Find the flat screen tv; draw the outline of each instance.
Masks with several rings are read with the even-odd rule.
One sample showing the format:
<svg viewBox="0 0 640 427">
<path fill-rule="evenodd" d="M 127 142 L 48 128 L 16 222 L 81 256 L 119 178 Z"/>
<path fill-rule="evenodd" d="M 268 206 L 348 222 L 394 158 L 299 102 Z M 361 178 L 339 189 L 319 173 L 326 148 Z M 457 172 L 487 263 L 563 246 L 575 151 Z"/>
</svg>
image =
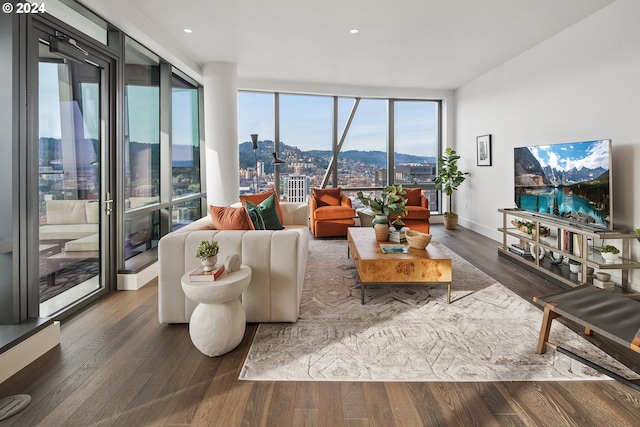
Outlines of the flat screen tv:
<svg viewBox="0 0 640 427">
<path fill-rule="evenodd" d="M 612 229 L 612 184 L 610 173 L 612 163 L 610 139 L 523 147 L 514 148 L 515 202 L 517 208 L 538 214 L 552 217 L 573 223 L 574 225 L 591 229 Z"/>
</svg>

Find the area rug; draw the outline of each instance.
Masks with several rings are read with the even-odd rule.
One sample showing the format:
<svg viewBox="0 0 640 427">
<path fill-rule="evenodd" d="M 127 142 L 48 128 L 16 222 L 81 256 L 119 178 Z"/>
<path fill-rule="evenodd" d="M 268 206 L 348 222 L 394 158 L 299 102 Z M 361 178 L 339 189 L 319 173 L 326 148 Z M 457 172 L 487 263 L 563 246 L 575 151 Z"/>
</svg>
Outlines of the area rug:
<svg viewBox="0 0 640 427">
<path fill-rule="evenodd" d="M 541 311 L 437 242 L 431 243 L 452 258 L 453 270 L 452 303 L 446 304 L 446 286 L 436 285 L 366 286 L 364 305 L 360 304 L 360 290 L 353 262 L 347 258 L 347 246 L 344 240 L 311 240 L 308 266 L 302 297 L 300 319 L 294 324 L 264 323 L 259 326 L 239 377 L 243 380 L 350 381 L 522 381 L 610 379 L 595 370 L 550 349 L 544 356 L 535 353 L 542 315 Z M 625 377 L 637 378 L 637 375 L 558 322 L 554 322 L 550 339 Z"/>
</svg>

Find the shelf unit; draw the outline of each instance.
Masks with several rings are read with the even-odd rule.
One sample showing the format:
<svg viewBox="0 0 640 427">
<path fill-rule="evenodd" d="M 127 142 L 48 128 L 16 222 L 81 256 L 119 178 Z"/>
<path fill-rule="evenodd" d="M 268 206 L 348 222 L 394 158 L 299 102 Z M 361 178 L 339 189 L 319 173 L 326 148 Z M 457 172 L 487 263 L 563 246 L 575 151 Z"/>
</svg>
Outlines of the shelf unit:
<svg viewBox="0 0 640 427">
<path fill-rule="evenodd" d="M 615 283 L 623 292 L 629 289 L 629 270 L 640 269 L 640 262 L 632 260 L 630 240 L 639 238 L 638 233 L 615 230 L 596 230 L 584 228 L 558 220 L 518 209 L 497 209 L 503 216 L 503 225 L 498 229 L 503 235 L 502 245 L 498 249 L 498 254 L 508 259 L 515 261 L 532 270 L 544 274 L 555 282 L 574 287 L 592 282 L 592 276 L 587 274 L 587 268 L 592 267 L 595 271 L 620 270 L 620 283 Z M 616 261 L 608 262 L 603 259 L 598 247 L 593 247 L 596 240 L 609 242 L 615 240 L 614 244 L 620 251 L 620 256 Z M 521 231 L 511 224 L 513 219 L 533 223 L 532 235 Z M 570 272 L 568 265 L 560 262 L 560 256 L 580 262 L 580 275 Z M 529 256 L 515 253 L 510 250 L 516 240 L 523 247 L 534 248 Z M 540 236 L 541 226 L 551 231 L 549 236 Z M 548 255 L 532 256 L 544 252 Z M 555 261 L 549 253 L 555 254 Z"/>
</svg>

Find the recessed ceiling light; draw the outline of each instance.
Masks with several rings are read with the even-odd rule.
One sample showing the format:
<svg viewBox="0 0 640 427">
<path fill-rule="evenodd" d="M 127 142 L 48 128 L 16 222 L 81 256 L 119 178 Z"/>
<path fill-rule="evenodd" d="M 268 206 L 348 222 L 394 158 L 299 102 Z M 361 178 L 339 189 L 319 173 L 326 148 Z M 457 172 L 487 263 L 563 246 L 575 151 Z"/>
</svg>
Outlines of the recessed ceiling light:
<svg viewBox="0 0 640 427">
<path fill-rule="evenodd" d="M 186 28 L 183 30 L 185 33 L 190 33 L 188 34 L 192 33 L 192 30 L 188 28 Z"/>
<path fill-rule="evenodd" d="M 357 29 L 351 29 L 350 32 L 351 34 L 355 34 L 359 33 L 359 30 Z"/>
</svg>

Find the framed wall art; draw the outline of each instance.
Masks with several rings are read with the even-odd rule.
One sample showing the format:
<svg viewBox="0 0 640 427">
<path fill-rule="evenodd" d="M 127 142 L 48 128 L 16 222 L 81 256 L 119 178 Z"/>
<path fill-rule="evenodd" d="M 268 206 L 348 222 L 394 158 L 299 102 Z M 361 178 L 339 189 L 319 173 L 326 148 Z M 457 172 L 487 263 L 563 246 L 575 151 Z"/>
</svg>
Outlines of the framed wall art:
<svg viewBox="0 0 640 427">
<path fill-rule="evenodd" d="M 489 133 L 488 135 L 484 135 L 476 137 L 477 145 L 477 166 L 492 166 L 491 141 L 491 136 Z"/>
</svg>

